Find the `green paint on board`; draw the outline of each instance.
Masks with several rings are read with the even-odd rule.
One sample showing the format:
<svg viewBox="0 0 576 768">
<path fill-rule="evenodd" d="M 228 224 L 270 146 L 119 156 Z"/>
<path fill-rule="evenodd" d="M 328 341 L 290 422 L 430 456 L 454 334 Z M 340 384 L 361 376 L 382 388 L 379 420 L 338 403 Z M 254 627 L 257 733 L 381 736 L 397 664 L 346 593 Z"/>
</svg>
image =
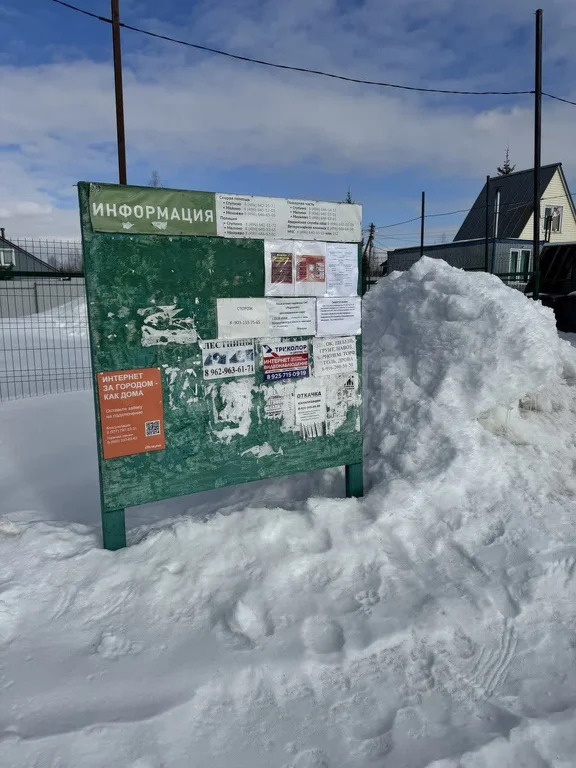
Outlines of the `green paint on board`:
<svg viewBox="0 0 576 768">
<path fill-rule="evenodd" d="M 103 460 L 98 426 L 99 465 L 104 513 L 184 494 L 293 473 L 362 462 L 361 397 L 357 398 L 333 434 L 306 439 L 279 418 L 267 418 L 266 395 L 272 385 L 281 392 L 283 385 L 264 383 L 261 361 L 256 357 L 256 375 L 204 382 L 200 340 L 217 338 L 216 298 L 254 298 L 264 296 L 264 244 L 262 240 L 189 237 L 95 231 L 92 225 L 91 205 L 94 185 L 79 183 L 93 373 L 159 366 L 163 374 L 165 450 Z M 356 337 L 358 365 L 358 389 L 361 394 L 361 337 Z M 119 187 L 117 201 L 138 199 L 130 197 L 132 189 Z"/>
<path fill-rule="evenodd" d="M 94 232 L 120 233 L 130 235 L 136 234 L 163 235 L 203 236 L 216 235 L 216 210 L 215 197 L 213 193 L 161 189 L 144 187 L 134 187 L 100 184 L 89 184 L 89 202 L 91 226 Z"/>
</svg>

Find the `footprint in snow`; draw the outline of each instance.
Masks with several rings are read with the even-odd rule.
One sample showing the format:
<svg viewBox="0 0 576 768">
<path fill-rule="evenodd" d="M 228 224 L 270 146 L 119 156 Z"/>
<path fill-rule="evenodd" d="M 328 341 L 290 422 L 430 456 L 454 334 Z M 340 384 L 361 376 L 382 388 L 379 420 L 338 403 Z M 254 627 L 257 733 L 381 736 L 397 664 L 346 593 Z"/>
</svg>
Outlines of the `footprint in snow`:
<svg viewBox="0 0 576 768">
<path fill-rule="evenodd" d="M 341 651 L 345 643 L 344 631 L 338 622 L 325 616 L 315 616 L 306 618 L 302 626 L 302 638 L 305 646 L 311 651 L 318 654 L 329 654 Z"/>
</svg>

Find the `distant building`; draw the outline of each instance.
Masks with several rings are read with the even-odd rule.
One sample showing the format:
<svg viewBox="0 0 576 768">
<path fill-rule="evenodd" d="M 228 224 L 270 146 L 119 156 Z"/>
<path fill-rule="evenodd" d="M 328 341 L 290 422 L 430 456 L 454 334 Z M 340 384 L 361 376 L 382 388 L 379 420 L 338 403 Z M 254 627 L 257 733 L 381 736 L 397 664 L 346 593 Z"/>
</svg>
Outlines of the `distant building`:
<svg viewBox="0 0 576 768">
<path fill-rule="evenodd" d="M 5 237 L 4 229 L 0 229 L 0 277 L 2 277 L 2 273 L 21 272 L 57 272 L 57 269 L 37 257 L 27 250 L 16 244 Z"/>
<path fill-rule="evenodd" d="M 490 182 L 488 208 L 489 270 L 496 273 L 528 273 L 531 269 L 533 234 L 533 197 L 534 169 L 529 169 L 502 176 L 491 177 Z M 541 241 L 555 243 L 576 241 L 576 210 L 560 163 L 541 167 L 541 212 L 540 231 Z M 457 267 L 480 270 L 485 268 L 486 216 L 486 183 L 458 231 L 452 243 L 425 246 L 424 254 L 433 258 L 440 258 Z M 407 269 L 420 258 L 420 247 L 416 246 L 390 251 L 388 257 L 388 272 Z"/>
</svg>

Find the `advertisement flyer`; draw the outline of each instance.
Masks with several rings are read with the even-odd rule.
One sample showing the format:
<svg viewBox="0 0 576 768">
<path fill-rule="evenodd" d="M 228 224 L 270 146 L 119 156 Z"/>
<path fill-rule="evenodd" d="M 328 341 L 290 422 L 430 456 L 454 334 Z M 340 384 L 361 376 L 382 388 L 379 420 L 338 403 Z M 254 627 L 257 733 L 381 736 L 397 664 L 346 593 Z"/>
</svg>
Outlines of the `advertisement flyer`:
<svg viewBox="0 0 576 768">
<path fill-rule="evenodd" d="M 319 298 L 316 303 L 317 315 L 317 336 L 346 335 L 356 335 L 361 333 L 361 298 L 357 297 L 343 298 Z"/>
<path fill-rule="evenodd" d="M 291 382 L 280 382 L 280 383 L 264 386 L 264 417 L 267 419 L 278 420 L 282 420 L 284 428 L 290 429 L 294 424 L 294 384 Z"/>
<path fill-rule="evenodd" d="M 296 296 L 324 296 L 326 289 L 326 244 L 322 242 L 313 242 L 295 241 L 294 248 L 295 292 Z"/>
<path fill-rule="evenodd" d="M 316 307 L 314 298 L 280 298 L 276 299 L 267 299 L 269 322 L 269 331 L 271 336 L 285 336 L 314 335 L 316 331 Z"/>
<path fill-rule="evenodd" d="M 314 376 L 330 376 L 336 374 L 356 372 L 357 368 L 356 343 L 356 337 L 346 337 L 318 338 L 313 340 Z"/>
<path fill-rule="evenodd" d="M 271 342 L 261 342 L 264 381 L 276 381 L 286 379 L 295 379 L 307 377 L 309 373 L 309 353 L 308 342 L 304 341 L 279 343 Z"/>
<path fill-rule="evenodd" d="M 350 406 L 359 405 L 358 382 L 358 374 L 355 373 L 337 375 L 330 378 L 327 384 L 327 403 L 326 434 L 330 435 L 333 434 L 346 423 Z M 360 419 L 358 418 L 355 424 L 355 430 L 360 431 Z"/>
<path fill-rule="evenodd" d="M 108 459 L 165 449 L 163 397 L 161 372 L 159 368 L 147 368 L 97 373 L 98 394 L 103 458 Z"/>
<path fill-rule="evenodd" d="M 254 374 L 254 345 L 252 339 L 225 340 L 219 339 L 217 340 L 208 340 L 201 342 L 203 365 L 203 378 L 207 380 L 250 375 Z"/>
<path fill-rule="evenodd" d="M 326 243 L 326 295 L 331 296 L 356 296 L 358 292 L 358 245 L 345 243 Z"/>
<path fill-rule="evenodd" d="M 306 439 L 322 436 L 325 428 L 326 414 L 326 394 L 325 385 L 319 380 L 312 378 L 297 382 L 295 388 L 295 422 L 300 428 L 300 435 Z"/>
<path fill-rule="evenodd" d="M 264 246 L 265 281 L 265 296 L 294 296 L 293 248 L 293 241 L 265 241 Z"/>
<path fill-rule="evenodd" d="M 224 298 L 217 298 L 217 313 L 218 335 L 219 339 L 244 339 L 248 337 L 261 337 L 269 335 L 268 322 L 268 310 L 265 298 L 236 299 Z"/>
</svg>

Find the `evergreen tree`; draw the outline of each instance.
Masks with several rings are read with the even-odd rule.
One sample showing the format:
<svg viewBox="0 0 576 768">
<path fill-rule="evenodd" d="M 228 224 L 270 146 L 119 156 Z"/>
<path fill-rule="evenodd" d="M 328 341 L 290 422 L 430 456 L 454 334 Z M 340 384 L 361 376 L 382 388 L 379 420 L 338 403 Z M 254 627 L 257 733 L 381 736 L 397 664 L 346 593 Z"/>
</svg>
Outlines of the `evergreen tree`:
<svg viewBox="0 0 576 768">
<path fill-rule="evenodd" d="M 349 186 L 348 191 L 345 199 L 346 200 L 342 201 L 348 204 L 354 204 L 354 201 L 351 196 L 351 191 Z"/>
<path fill-rule="evenodd" d="M 497 170 L 499 176 L 505 176 L 510 174 L 515 171 L 516 166 L 510 164 L 509 153 L 509 145 L 506 150 L 505 157 L 505 161 L 502 167 L 498 167 Z"/>
</svg>

